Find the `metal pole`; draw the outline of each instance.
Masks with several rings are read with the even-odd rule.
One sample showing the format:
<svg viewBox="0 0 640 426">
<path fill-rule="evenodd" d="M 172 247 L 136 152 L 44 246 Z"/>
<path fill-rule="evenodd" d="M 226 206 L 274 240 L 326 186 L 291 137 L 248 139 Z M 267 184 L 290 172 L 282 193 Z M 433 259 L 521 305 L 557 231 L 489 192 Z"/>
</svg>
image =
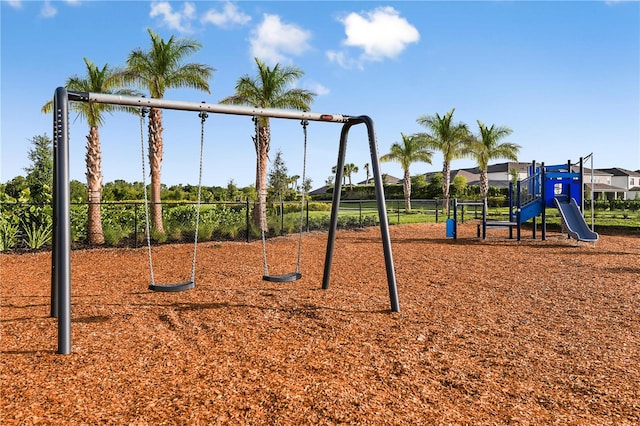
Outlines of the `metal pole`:
<svg viewBox="0 0 640 426">
<path fill-rule="evenodd" d="M 54 102 L 54 156 L 55 160 L 54 165 L 55 187 L 54 210 L 57 216 L 57 225 L 54 230 L 55 238 L 54 252 L 53 256 L 55 262 L 54 269 L 55 277 L 54 284 L 57 288 L 58 302 L 57 312 L 58 316 L 58 354 L 71 354 L 71 294 L 70 271 L 70 205 L 69 172 L 68 98 L 66 89 L 58 88 L 55 93 Z"/>
<path fill-rule="evenodd" d="M 336 235 L 340 200 L 341 196 L 341 186 L 346 152 L 347 136 L 349 129 L 354 123 L 348 123 L 343 126 L 341 133 L 334 185 L 332 200 L 331 216 L 329 226 L 327 247 L 325 259 L 323 280 L 322 289 L 329 289 L 331 267 Z"/>
<path fill-rule="evenodd" d="M 453 239 L 457 241 L 457 208 L 458 202 L 457 204 L 457 199 L 454 199 L 453 202 Z"/>
<path fill-rule="evenodd" d="M 482 239 L 486 239 L 487 221 L 487 199 L 486 196 L 483 200 L 482 213 Z"/>
<path fill-rule="evenodd" d="M 517 233 L 517 240 L 520 241 L 521 239 L 521 181 L 517 181 L 517 202 L 516 206 Z"/>
<path fill-rule="evenodd" d="M 342 127 L 335 181 L 338 186 L 342 179 L 346 150 L 348 131 L 352 125 L 364 123 L 367 127 L 373 173 L 383 247 L 390 301 L 391 309 L 394 313 L 400 311 L 390 238 L 383 184 L 379 163 L 377 144 L 372 120 L 365 115 L 351 120 Z M 329 285 L 332 258 L 334 249 L 340 198 L 340 190 L 336 191 L 334 189 L 332 210 L 330 222 L 322 289 L 327 289 Z"/>
<path fill-rule="evenodd" d="M 543 204 L 542 207 L 542 241 L 546 240 L 546 231 L 547 227 L 546 212 L 546 196 L 547 198 L 546 191 L 546 172 L 544 162 L 541 162 L 541 168 L 540 175 L 541 195 Z"/>
<path fill-rule="evenodd" d="M 54 318 L 58 318 L 58 284 L 56 270 L 56 266 L 58 262 L 57 257 L 59 252 L 56 248 L 57 239 L 55 230 L 58 229 L 58 204 L 54 201 L 57 197 L 57 170 L 56 166 L 57 162 L 58 150 L 55 148 L 56 140 L 58 136 L 58 124 L 56 112 L 58 108 L 58 104 L 61 100 L 56 96 L 54 96 L 53 103 L 53 108 L 54 112 L 53 119 L 53 136 L 54 140 L 53 157 L 53 176 L 52 199 L 53 203 L 52 210 L 52 219 L 54 232 L 52 234 L 52 247 L 51 270 L 51 296 L 50 317 Z"/>
<path fill-rule="evenodd" d="M 380 220 L 380 227 L 384 253 L 386 270 L 391 309 L 394 312 L 399 312 L 400 310 L 392 251 L 388 220 L 386 210 L 386 204 L 382 177 L 380 169 L 377 144 L 375 136 L 373 122 L 370 117 L 364 116 L 360 117 L 367 127 L 371 160 L 375 182 L 376 195 Z"/>
<path fill-rule="evenodd" d="M 593 159 L 593 152 L 589 155 L 590 157 L 591 181 L 591 201 L 590 199 L 591 205 L 591 230 L 594 231 L 594 180 Z"/>
</svg>

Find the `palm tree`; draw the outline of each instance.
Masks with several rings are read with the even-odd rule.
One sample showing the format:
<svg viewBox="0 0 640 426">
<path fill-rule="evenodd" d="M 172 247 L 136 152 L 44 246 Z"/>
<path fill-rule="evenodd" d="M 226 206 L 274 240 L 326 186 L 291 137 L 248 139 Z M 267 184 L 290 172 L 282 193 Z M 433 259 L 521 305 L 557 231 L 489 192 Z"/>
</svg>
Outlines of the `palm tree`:
<svg viewBox="0 0 640 426">
<path fill-rule="evenodd" d="M 352 174 L 356 173 L 360 170 L 359 169 L 354 163 L 349 163 L 344 165 L 344 174 L 347 179 L 348 177 L 350 190 L 353 190 L 352 178 Z"/>
<path fill-rule="evenodd" d="M 487 196 L 489 187 L 487 170 L 489 161 L 501 158 L 516 161 L 520 146 L 516 144 L 508 142 L 501 142 L 501 140 L 510 135 L 512 131 L 509 127 L 492 125 L 488 127 L 478 119 L 479 133 L 479 137 L 472 137 L 468 145 L 463 151 L 463 155 L 467 156 L 475 160 L 480 171 L 480 195 L 484 200 Z"/>
<path fill-rule="evenodd" d="M 442 189 L 447 215 L 449 211 L 450 164 L 453 160 L 461 157 L 469 137 L 469 131 L 467 125 L 463 123 L 453 123 L 452 119 L 455 109 L 454 107 L 442 117 L 438 114 L 421 116 L 417 119 L 417 123 L 427 128 L 429 133 L 418 133 L 417 136 L 425 138 L 427 147 L 437 150 L 443 153 L 443 167 L 442 172 L 444 177 Z"/>
<path fill-rule="evenodd" d="M 431 165 L 433 152 L 428 148 L 425 137 L 414 136 L 408 136 L 402 133 L 402 143 L 394 143 L 391 145 L 390 152 L 381 157 L 380 161 L 385 162 L 394 161 L 399 162 L 404 172 L 403 182 L 403 186 L 405 201 L 405 208 L 407 212 L 411 212 L 411 204 L 410 200 L 411 192 L 411 187 L 410 164 L 417 162 L 424 162 Z"/>
<path fill-rule="evenodd" d="M 127 60 L 127 69 L 123 75 L 125 82 L 136 84 L 140 88 L 148 90 L 151 98 L 162 99 L 167 89 L 188 87 L 210 93 L 209 80 L 215 69 L 207 65 L 198 63 L 182 63 L 185 58 L 199 50 L 203 46 L 195 40 L 187 39 L 175 39 L 173 35 L 166 43 L 159 35 L 148 29 L 151 40 L 151 47 L 147 52 L 139 48 L 130 53 Z M 162 118 L 162 109 L 154 107 L 150 109 L 148 130 L 149 134 L 149 156 L 151 180 L 152 225 L 158 232 L 163 233 L 162 208 L 160 195 L 161 187 L 161 165 L 163 157 Z"/>
<path fill-rule="evenodd" d="M 364 168 L 366 172 L 366 185 L 370 184 L 369 183 L 370 173 L 370 165 L 369 163 L 365 163 L 364 166 Z"/>
<path fill-rule="evenodd" d="M 101 245 L 105 242 L 102 228 L 101 217 L 102 185 L 101 156 L 101 145 L 99 133 L 99 127 L 104 124 L 104 114 L 116 111 L 132 111 L 130 107 L 89 102 L 73 102 L 70 106 L 80 117 L 84 118 L 89 126 L 89 132 L 87 136 L 86 171 L 88 198 L 88 219 L 87 234 L 89 244 Z M 137 95 L 137 92 L 120 87 L 120 70 L 111 68 L 106 64 L 100 69 L 88 59 L 83 58 L 88 72 L 84 78 L 76 75 L 69 78 L 65 84 L 65 88 L 73 91 L 103 93 L 122 95 Z M 53 108 L 53 102 L 49 101 L 42 108 L 42 113 L 50 113 Z"/>
<path fill-rule="evenodd" d="M 267 108 L 290 109 L 305 111 L 309 111 L 313 98 L 316 94 L 308 90 L 288 87 L 304 75 L 302 70 L 294 66 L 282 66 L 278 64 L 271 68 L 258 58 L 254 58 L 258 68 L 257 77 L 243 76 L 236 82 L 235 94 L 221 100 L 221 104 L 248 105 L 257 108 Z M 266 186 L 267 166 L 271 137 L 269 117 L 261 116 L 257 119 L 254 143 L 257 161 L 256 168 L 256 187 L 258 194 L 258 203 L 253 213 L 255 224 L 263 231 L 268 229 L 266 214 Z"/>
<path fill-rule="evenodd" d="M 346 184 L 347 175 L 346 174 L 346 165 L 344 166 L 343 167 L 342 186 L 345 186 Z M 334 176 L 336 174 L 337 170 L 337 165 L 334 165 L 332 168 L 331 172 Z M 341 187 L 340 189 L 342 189 Z"/>
</svg>

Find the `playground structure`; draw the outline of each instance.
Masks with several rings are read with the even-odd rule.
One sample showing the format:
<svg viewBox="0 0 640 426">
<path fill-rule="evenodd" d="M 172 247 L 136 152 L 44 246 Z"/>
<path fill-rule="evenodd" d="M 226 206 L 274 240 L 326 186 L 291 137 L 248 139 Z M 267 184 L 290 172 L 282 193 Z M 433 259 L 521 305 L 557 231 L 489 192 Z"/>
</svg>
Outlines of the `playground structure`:
<svg viewBox="0 0 640 426">
<path fill-rule="evenodd" d="M 522 224 L 532 221 L 532 238 L 536 239 L 537 227 L 537 217 L 541 217 L 541 228 L 542 240 L 546 240 L 546 208 L 557 208 L 560 214 L 562 228 L 570 238 L 585 242 L 597 242 L 598 234 L 589 227 L 583 215 L 584 207 L 584 159 L 580 158 L 578 164 L 574 165 L 569 161 L 563 165 L 546 166 L 542 162 L 539 166 L 534 160 L 528 170 L 528 177 L 515 183 L 511 182 L 509 186 L 509 215 L 508 220 L 488 220 L 486 199 L 480 202 L 461 202 L 453 199 L 453 219 L 449 219 L 447 223 L 447 236 L 457 240 L 458 207 L 473 206 L 482 208 L 482 220 L 478 227 L 477 236 L 486 239 L 487 229 L 496 228 L 509 229 L 509 238 L 513 238 L 513 229 L 516 228 L 517 240 L 521 239 Z"/>
<path fill-rule="evenodd" d="M 258 116 L 342 124 L 338 153 L 335 181 L 342 182 L 348 135 L 350 128 L 355 125 L 362 124 L 366 125 L 371 157 L 371 164 L 374 180 L 391 311 L 400 312 L 396 281 L 382 178 L 379 164 L 377 144 L 372 119 L 366 115 L 354 116 L 260 108 L 166 100 L 83 92 L 68 91 L 63 87 L 58 87 L 55 92 L 53 102 L 53 155 L 54 159 L 53 210 L 54 230 L 52 256 L 51 295 L 51 317 L 58 318 L 58 354 L 71 354 L 71 255 L 70 195 L 69 160 L 69 102 L 88 102 L 144 108 L 158 108 L 198 112 L 247 116 L 254 118 Z M 325 260 L 322 288 L 328 290 L 337 229 L 338 213 L 340 202 L 340 191 L 334 191 Z M 178 287 L 193 287 L 195 280 L 192 273 L 191 280 L 186 283 L 179 283 Z"/>
</svg>

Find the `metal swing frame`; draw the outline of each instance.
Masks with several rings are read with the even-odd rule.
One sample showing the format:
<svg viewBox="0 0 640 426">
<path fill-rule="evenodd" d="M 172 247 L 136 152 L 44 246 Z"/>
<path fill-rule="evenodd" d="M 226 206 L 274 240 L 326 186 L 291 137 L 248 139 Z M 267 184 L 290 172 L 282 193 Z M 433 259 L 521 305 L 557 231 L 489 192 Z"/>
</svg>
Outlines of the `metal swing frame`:
<svg viewBox="0 0 640 426">
<path fill-rule="evenodd" d="M 379 163 L 377 143 L 372 119 L 366 115 L 352 116 L 337 114 L 323 114 L 319 113 L 190 102 L 83 92 L 69 91 L 63 87 L 59 87 L 54 91 L 53 106 L 53 155 L 54 159 L 53 174 L 53 220 L 54 226 L 51 277 L 51 317 L 58 318 L 58 354 L 70 354 L 72 350 L 71 339 L 71 244 L 70 207 L 69 144 L 69 102 L 90 102 L 138 107 L 153 107 L 178 110 L 249 116 L 257 116 L 337 123 L 342 124 L 338 154 L 335 182 L 342 182 L 348 135 L 351 126 L 363 124 L 367 127 L 367 131 L 379 218 L 390 303 L 392 313 L 400 311 L 381 171 Z M 334 191 L 333 196 L 322 288 L 329 289 L 332 260 L 334 251 L 341 191 Z"/>
</svg>

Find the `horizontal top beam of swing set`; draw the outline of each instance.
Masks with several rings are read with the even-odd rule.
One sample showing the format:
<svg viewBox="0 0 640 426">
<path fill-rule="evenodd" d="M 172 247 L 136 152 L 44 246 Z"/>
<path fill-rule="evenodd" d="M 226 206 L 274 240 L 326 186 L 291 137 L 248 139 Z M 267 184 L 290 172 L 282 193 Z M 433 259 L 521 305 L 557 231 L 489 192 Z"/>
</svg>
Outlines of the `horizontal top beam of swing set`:
<svg viewBox="0 0 640 426">
<path fill-rule="evenodd" d="M 233 115 L 254 116 L 261 116 L 277 118 L 296 119 L 312 121 L 319 121 L 345 123 L 352 119 L 358 118 L 339 114 L 328 114 L 268 108 L 258 108 L 245 106 L 190 102 L 184 101 L 176 101 L 160 99 L 85 92 L 68 91 L 68 100 L 73 101 L 90 102 L 138 107 L 144 107 L 191 111 L 217 113 Z"/>
</svg>

